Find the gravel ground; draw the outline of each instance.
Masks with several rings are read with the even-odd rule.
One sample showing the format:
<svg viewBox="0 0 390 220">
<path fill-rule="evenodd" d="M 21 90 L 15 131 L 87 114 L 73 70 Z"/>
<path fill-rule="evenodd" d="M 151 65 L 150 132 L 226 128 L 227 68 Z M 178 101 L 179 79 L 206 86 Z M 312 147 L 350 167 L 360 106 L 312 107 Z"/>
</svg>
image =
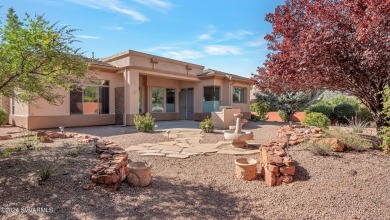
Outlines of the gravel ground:
<svg viewBox="0 0 390 220">
<path fill-rule="evenodd" d="M 97 155 L 92 152 L 92 146 L 84 145 L 78 147 L 72 138 L 44 145 L 37 151 L 24 151 L 0 158 L 0 219 L 187 219 L 390 219 L 390 190 L 388 186 L 390 178 L 390 157 L 375 151 L 360 153 L 351 152 L 339 153 L 329 157 L 315 156 L 297 146 L 290 149 L 290 153 L 297 162 L 298 168 L 294 183 L 277 187 L 267 187 L 261 179 L 247 182 L 236 179 L 234 175 L 234 161 L 238 156 L 211 154 L 191 157 L 187 159 L 179 159 L 160 157 L 143 157 L 134 152 L 128 156 L 132 161 L 147 161 L 153 164 L 153 184 L 144 188 L 129 187 L 125 182 L 117 192 L 110 192 L 99 186 L 85 192 L 81 187 L 85 183 L 89 183 L 89 171 L 97 162 Z M 167 141 L 161 132 L 148 134 L 136 133 L 129 128 L 106 127 L 77 128 L 90 134 L 113 140 L 117 143 L 125 146 L 140 143 Z M 261 142 L 275 138 L 277 129 L 281 124 L 248 123 L 245 128 L 254 130 L 256 141 Z M 46 164 L 56 164 L 56 169 L 51 178 L 42 185 L 37 184 L 38 170 Z M 23 208 L 53 208 L 52 213 L 21 213 Z M 223 139 L 222 133 L 206 134 L 203 141 L 214 142 Z M 7 213 L 4 208 L 19 208 L 19 212 Z M 79 151 L 76 157 L 69 156 L 69 152 Z M 0 141 L 0 145 L 11 145 L 9 141 Z M 258 154 L 247 156 L 258 159 Z M 120 134 L 121 129 L 126 132 Z"/>
</svg>

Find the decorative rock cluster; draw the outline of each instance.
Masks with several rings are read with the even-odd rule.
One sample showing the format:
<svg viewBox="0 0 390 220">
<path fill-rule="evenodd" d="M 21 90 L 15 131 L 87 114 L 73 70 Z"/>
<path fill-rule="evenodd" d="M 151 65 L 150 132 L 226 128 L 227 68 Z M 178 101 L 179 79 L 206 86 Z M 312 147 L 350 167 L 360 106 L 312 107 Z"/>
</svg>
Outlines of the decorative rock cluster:
<svg viewBox="0 0 390 220">
<path fill-rule="evenodd" d="M 99 142 L 96 146 L 96 152 L 100 154 L 99 156 L 100 162 L 94 167 L 96 168 L 91 169 L 91 179 L 93 183 L 99 184 L 103 184 L 110 188 L 110 189 L 114 191 L 118 189 L 123 180 L 125 180 L 129 173 L 127 165 L 128 165 L 128 155 L 125 150 L 112 143 Z"/>
<path fill-rule="evenodd" d="M 41 142 L 44 143 L 50 143 L 54 142 L 53 139 L 62 138 L 72 138 L 76 135 L 72 133 L 59 132 L 45 131 L 37 131 L 36 136 L 39 137 Z"/>
<path fill-rule="evenodd" d="M 9 140 L 13 139 L 11 135 L 0 135 L 0 140 Z"/>
<path fill-rule="evenodd" d="M 285 182 L 287 184 L 292 182 L 296 170 L 295 163 L 285 150 L 286 146 L 286 143 L 272 142 L 265 145 L 261 145 L 260 153 L 260 157 L 261 175 L 265 181 L 266 185 L 271 186 L 278 186 Z"/>
<path fill-rule="evenodd" d="M 320 128 L 316 128 L 308 129 L 304 126 L 300 125 L 295 125 L 291 126 L 291 127 L 287 125 L 288 126 L 281 126 L 278 131 L 278 135 L 279 139 L 284 140 L 286 140 L 286 134 L 291 134 L 291 136 L 289 140 L 289 145 L 292 146 L 308 141 L 311 141 L 311 143 L 320 142 L 325 142 L 331 144 L 332 148 L 332 150 L 336 152 L 340 152 L 344 151 L 344 147 L 345 147 L 338 139 L 334 138 L 326 138 L 325 136 L 325 132 Z"/>
</svg>

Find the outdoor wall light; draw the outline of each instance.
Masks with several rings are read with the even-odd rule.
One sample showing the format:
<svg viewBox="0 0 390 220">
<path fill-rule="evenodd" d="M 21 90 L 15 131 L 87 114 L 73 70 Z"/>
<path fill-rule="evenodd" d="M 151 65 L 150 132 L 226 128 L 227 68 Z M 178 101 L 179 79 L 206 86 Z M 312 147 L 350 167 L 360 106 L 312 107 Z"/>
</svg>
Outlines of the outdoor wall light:
<svg viewBox="0 0 390 220">
<path fill-rule="evenodd" d="M 168 142 L 170 140 L 169 137 L 169 135 L 171 131 L 169 130 L 166 131 L 168 138 Z"/>
<path fill-rule="evenodd" d="M 285 133 L 285 135 L 287 139 L 286 152 L 287 156 L 289 156 L 288 148 L 289 146 L 289 141 L 292 135 L 291 133 Z"/>
</svg>

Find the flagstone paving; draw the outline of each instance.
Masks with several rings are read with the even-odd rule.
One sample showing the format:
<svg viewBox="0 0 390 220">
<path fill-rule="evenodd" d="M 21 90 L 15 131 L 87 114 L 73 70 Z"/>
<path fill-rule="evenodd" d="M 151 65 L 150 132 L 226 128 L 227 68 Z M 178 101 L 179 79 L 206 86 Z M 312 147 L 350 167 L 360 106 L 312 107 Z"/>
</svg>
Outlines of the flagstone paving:
<svg viewBox="0 0 390 220">
<path fill-rule="evenodd" d="M 231 146 L 231 141 L 219 141 L 216 143 L 211 143 L 201 144 L 199 140 L 203 139 L 203 134 L 198 131 L 175 130 L 171 130 L 169 133 L 163 134 L 170 140 L 153 144 L 148 143 L 144 143 L 137 145 L 126 147 L 126 151 L 131 152 L 129 151 L 136 152 L 143 156 L 157 156 L 174 158 L 185 159 L 191 156 L 196 155 L 200 155 L 208 153 L 213 153 L 235 155 L 247 155 L 251 154 L 258 153 L 259 149 L 259 143 L 249 142 L 250 147 L 246 148 L 235 148 L 232 144 Z"/>
</svg>

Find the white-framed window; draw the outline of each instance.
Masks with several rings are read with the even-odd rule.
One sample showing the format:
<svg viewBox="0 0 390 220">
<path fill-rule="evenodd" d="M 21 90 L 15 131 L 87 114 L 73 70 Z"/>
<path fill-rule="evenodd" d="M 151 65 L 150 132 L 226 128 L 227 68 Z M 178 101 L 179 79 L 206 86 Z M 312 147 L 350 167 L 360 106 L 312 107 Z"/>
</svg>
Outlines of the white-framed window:
<svg viewBox="0 0 390 220">
<path fill-rule="evenodd" d="M 95 80 L 88 83 L 82 84 L 74 84 L 70 92 L 70 114 L 74 115 L 81 114 L 109 114 L 109 81 L 105 80 Z"/>
<path fill-rule="evenodd" d="M 233 98 L 233 103 L 246 103 L 246 89 L 248 88 L 242 87 L 234 87 L 233 90 L 233 95 L 232 100 Z"/>
<path fill-rule="evenodd" d="M 152 87 L 151 91 L 152 89 L 151 95 L 152 93 L 151 102 L 151 112 L 175 112 L 175 103 L 176 105 L 175 98 L 176 93 L 175 89 L 170 88 L 156 87 Z"/>
</svg>

